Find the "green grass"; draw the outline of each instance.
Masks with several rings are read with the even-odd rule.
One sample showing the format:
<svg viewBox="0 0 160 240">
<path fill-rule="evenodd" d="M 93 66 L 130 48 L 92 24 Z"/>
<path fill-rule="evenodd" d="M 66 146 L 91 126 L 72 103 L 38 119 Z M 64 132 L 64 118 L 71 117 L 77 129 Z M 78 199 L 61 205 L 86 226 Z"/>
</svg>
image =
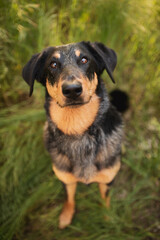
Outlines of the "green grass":
<svg viewBox="0 0 160 240">
<path fill-rule="evenodd" d="M 106 0 L 92 1 L 65 0 L 41 1 L 10 0 L 0 3 L 0 94 L 0 240 L 35 240 L 39 239 L 52 240 L 118 240 L 160 240 L 160 149 L 159 145 L 160 139 L 160 107 L 159 103 L 160 89 L 160 34 L 159 30 L 160 24 L 160 1 L 131 0 L 127 1 Z M 76 195 L 76 213 L 71 225 L 64 230 L 58 230 L 58 218 L 65 199 L 64 187 L 52 172 L 50 156 L 45 150 L 43 142 L 43 126 L 46 118 L 43 107 L 44 101 L 44 89 L 36 82 L 33 96 L 28 99 L 28 87 L 21 77 L 21 70 L 32 54 L 40 51 L 47 46 L 79 41 L 81 40 L 100 41 L 115 49 L 118 55 L 118 64 L 114 74 L 117 83 L 116 87 L 126 90 L 130 97 L 131 107 L 125 118 L 125 131 L 126 135 L 123 147 L 122 168 L 111 191 L 112 202 L 110 210 L 105 209 L 96 184 L 88 186 L 79 183 Z M 114 87 L 105 73 L 103 77 L 109 92 Z"/>
</svg>

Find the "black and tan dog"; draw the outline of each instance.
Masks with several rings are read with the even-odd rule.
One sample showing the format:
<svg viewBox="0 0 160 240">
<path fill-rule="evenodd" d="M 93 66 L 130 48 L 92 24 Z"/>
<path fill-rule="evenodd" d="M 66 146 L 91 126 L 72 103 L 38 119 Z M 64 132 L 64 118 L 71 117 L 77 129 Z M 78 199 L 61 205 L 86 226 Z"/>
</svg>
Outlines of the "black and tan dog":
<svg viewBox="0 0 160 240">
<path fill-rule="evenodd" d="M 108 194 L 110 186 L 120 168 L 120 161 L 121 145 L 123 134 L 122 120 L 120 115 L 110 102 L 103 82 L 100 76 L 105 68 L 112 81 L 114 82 L 112 74 L 117 62 L 116 52 L 100 43 L 81 42 L 79 43 L 71 44 L 55 47 L 51 47 L 47 48 L 41 53 L 33 55 L 29 62 L 25 66 L 23 70 L 23 77 L 30 87 L 30 95 L 32 94 L 35 79 L 46 87 L 46 98 L 45 107 L 47 115 L 47 120 L 44 132 L 46 147 L 51 156 L 53 164 L 53 169 L 57 177 L 65 184 L 67 193 L 67 199 L 59 219 L 59 227 L 64 228 L 71 222 L 75 209 L 75 203 L 74 199 L 77 182 L 81 182 L 86 184 L 98 182 L 101 196 L 106 202 L 108 208 L 110 200 Z"/>
</svg>

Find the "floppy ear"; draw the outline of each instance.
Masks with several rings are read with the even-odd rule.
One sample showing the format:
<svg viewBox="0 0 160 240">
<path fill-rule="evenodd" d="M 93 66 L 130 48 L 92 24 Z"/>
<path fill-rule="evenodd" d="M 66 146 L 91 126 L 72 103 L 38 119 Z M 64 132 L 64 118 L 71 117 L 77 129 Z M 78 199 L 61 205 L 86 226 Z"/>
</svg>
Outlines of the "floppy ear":
<svg viewBox="0 0 160 240">
<path fill-rule="evenodd" d="M 28 84 L 30 87 L 30 91 L 29 96 L 31 96 L 33 91 L 34 83 L 35 79 L 43 85 L 45 86 L 45 70 L 44 72 L 46 58 L 47 56 L 47 54 L 44 50 L 43 54 L 38 53 L 38 54 L 33 55 L 26 65 L 24 67 L 22 73 L 22 75 L 24 79 Z"/>
<path fill-rule="evenodd" d="M 91 43 L 92 46 L 100 56 L 102 58 L 102 62 L 99 64 L 101 64 L 100 68 L 101 66 L 101 74 L 105 68 L 107 72 L 111 79 L 114 84 L 115 82 L 115 81 L 113 77 L 112 73 L 114 70 L 116 66 L 117 62 L 117 56 L 114 50 L 111 49 L 107 47 L 103 44 L 98 42 L 93 42 L 95 43 Z"/>
<path fill-rule="evenodd" d="M 115 51 L 105 46 L 104 44 L 97 42 L 92 43 L 88 42 L 83 42 L 83 44 L 87 46 L 88 49 L 94 57 L 97 63 L 98 67 L 98 74 L 101 75 L 105 68 L 113 83 L 115 83 L 112 73 L 114 70 L 116 66 L 117 62 L 117 57 Z"/>
</svg>

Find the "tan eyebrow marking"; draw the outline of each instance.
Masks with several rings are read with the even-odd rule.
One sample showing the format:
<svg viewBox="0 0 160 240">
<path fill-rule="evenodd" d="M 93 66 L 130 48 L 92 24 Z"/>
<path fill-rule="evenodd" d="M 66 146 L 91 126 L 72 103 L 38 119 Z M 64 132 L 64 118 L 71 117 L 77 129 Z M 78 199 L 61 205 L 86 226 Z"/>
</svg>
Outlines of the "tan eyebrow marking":
<svg viewBox="0 0 160 240">
<path fill-rule="evenodd" d="M 53 57 L 58 58 L 59 60 L 60 56 L 60 53 L 59 52 L 55 52 L 53 55 Z"/>
<path fill-rule="evenodd" d="M 78 58 L 80 55 L 80 50 L 76 49 L 78 50 L 75 50 L 75 54 Z"/>
</svg>

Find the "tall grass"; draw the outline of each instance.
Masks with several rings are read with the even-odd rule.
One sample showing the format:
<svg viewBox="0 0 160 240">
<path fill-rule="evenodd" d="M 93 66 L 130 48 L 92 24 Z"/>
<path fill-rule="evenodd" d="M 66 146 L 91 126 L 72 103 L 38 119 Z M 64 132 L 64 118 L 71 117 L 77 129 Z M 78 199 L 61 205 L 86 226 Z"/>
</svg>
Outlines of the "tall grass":
<svg viewBox="0 0 160 240">
<path fill-rule="evenodd" d="M 1 203 L 0 216 L 0 239 L 8 240 L 12 239 L 21 240 L 53 239 L 114 240 L 156 240 L 160 239 L 160 186 L 159 182 L 160 176 L 160 152 L 159 143 L 160 137 L 159 106 L 160 84 L 160 49 L 159 45 L 160 35 L 159 29 L 160 25 L 160 1 L 130 0 L 117 1 L 113 0 L 86 1 L 70 0 L 36 1 L 12 0 L 0 2 L 0 108 L 0 199 Z M 96 183 L 89 187 L 79 183 L 76 197 L 77 207 L 77 212 L 71 226 L 62 232 L 58 228 L 58 218 L 65 196 L 63 187 L 52 172 L 50 157 L 44 148 L 42 139 L 45 114 L 43 109 L 44 89 L 39 84 L 35 84 L 34 96 L 28 99 L 28 87 L 21 77 L 21 71 L 24 65 L 34 53 L 39 52 L 44 48 L 51 45 L 58 45 L 82 40 L 100 41 L 117 51 L 118 57 L 118 64 L 114 74 L 118 87 L 127 91 L 130 97 L 131 105 L 126 122 L 126 139 L 123 148 L 122 168 L 117 178 L 115 186 L 111 192 L 112 202 L 110 211 L 105 209 L 99 195 Z M 109 91 L 114 87 L 104 72 L 103 78 Z"/>
</svg>

